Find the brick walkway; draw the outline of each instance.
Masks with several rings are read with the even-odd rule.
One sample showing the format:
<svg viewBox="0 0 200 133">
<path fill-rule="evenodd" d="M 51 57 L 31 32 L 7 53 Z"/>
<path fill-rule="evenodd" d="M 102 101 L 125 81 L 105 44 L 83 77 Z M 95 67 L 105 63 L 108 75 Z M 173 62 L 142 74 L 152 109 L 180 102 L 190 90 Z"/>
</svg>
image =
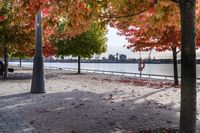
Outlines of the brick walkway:
<svg viewBox="0 0 200 133">
<path fill-rule="evenodd" d="M 47 72 L 46 89 L 48 93 L 42 94 L 29 94 L 30 84 L 30 79 L 31 75 L 29 70 L 22 74 L 21 71 L 16 71 L 15 75 L 10 75 L 10 79 L 6 81 L 0 81 L 0 133 L 70 133 L 123 133 L 127 131 L 137 131 L 140 129 L 154 129 L 163 127 L 168 128 L 178 128 L 179 116 L 179 103 L 180 93 L 178 88 L 167 88 L 157 89 L 142 87 L 137 87 L 132 85 L 115 82 L 114 78 L 116 79 L 121 77 L 113 77 L 110 82 L 104 80 L 112 77 L 105 75 L 97 75 L 91 74 L 83 75 L 79 75 L 60 72 Z"/>
</svg>

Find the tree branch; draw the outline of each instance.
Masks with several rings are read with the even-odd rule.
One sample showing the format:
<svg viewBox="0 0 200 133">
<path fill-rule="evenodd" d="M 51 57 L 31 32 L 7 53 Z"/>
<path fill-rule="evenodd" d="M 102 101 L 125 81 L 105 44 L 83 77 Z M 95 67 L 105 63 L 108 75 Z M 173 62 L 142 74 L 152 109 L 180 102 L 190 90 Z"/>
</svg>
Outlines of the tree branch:
<svg viewBox="0 0 200 133">
<path fill-rule="evenodd" d="M 154 3 L 151 4 L 149 8 L 143 10 L 136 13 L 128 14 L 129 15 L 115 16 L 101 16 L 101 17 L 110 19 L 119 18 L 123 18 L 132 17 L 140 14 L 145 12 L 155 5 L 157 2 L 157 0 L 155 0 Z"/>
<path fill-rule="evenodd" d="M 178 4 L 180 1 L 181 0 L 172 0 L 170 1 L 174 2 Z"/>
<path fill-rule="evenodd" d="M 177 54 L 182 51 L 180 50 L 175 53 Z"/>
</svg>

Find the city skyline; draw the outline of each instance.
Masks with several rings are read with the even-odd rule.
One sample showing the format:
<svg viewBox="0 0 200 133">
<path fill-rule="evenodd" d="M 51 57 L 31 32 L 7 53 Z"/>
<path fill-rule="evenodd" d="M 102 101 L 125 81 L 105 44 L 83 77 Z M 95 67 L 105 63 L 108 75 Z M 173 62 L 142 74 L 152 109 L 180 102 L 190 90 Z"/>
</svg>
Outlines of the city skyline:
<svg viewBox="0 0 200 133">
<path fill-rule="evenodd" d="M 128 58 L 139 58 L 140 56 L 139 52 L 132 52 L 123 45 L 128 44 L 128 42 L 125 38 L 125 37 L 117 35 L 118 30 L 110 27 L 108 27 L 108 32 L 107 37 L 108 38 L 107 45 L 107 51 L 100 56 L 101 58 L 104 57 L 109 57 L 107 56 L 111 54 L 115 55 L 117 53 L 121 54 L 125 54 L 127 57 Z M 157 52 L 153 50 L 151 53 L 151 58 L 162 59 L 171 59 L 172 57 L 172 53 L 171 51 L 161 52 Z M 151 52 L 141 52 L 142 59 L 143 58 L 149 58 L 149 53 Z M 197 57 L 199 60 L 200 56 L 200 50 L 197 50 Z M 178 55 L 178 58 L 180 58 L 180 52 Z"/>
</svg>

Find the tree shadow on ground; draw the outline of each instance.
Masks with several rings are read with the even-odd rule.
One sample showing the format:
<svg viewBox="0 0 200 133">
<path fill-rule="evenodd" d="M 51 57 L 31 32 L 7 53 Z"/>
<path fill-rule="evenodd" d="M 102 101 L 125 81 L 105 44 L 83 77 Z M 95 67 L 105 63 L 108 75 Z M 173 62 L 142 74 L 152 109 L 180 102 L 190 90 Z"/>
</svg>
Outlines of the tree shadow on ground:
<svg viewBox="0 0 200 133">
<path fill-rule="evenodd" d="M 20 130 L 26 130 L 43 132 L 58 133 L 72 133 L 74 130 L 74 133 L 107 133 L 120 132 L 125 133 L 129 131 L 136 131 L 144 129 L 169 128 L 178 128 L 179 118 L 179 114 L 174 107 L 174 103 L 166 104 L 159 104 L 158 101 L 152 100 L 147 100 L 143 97 L 115 98 L 114 99 L 107 93 L 99 94 L 86 91 L 77 90 L 73 90 L 73 91 L 57 93 L 35 94 L 26 93 L 4 96 L 0 97 L 0 132 L 6 131 L 8 127 L 12 125 L 16 125 L 18 126 L 11 126 L 14 128 L 8 129 L 13 133 Z M 116 97 L 119 93 L 115 93 Z M 2 124 L 7 122 L 7 125 Z"/>
</svg>

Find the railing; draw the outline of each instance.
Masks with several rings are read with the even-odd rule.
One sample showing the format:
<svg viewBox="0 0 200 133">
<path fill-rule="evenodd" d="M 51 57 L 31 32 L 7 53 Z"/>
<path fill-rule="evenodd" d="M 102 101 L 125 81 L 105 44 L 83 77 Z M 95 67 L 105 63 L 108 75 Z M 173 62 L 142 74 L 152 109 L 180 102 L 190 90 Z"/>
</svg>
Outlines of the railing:
<svg viewBox="0 0 200 133">
<path fill-rule="evenodd" d="M 86 72 L 95 73 L 108 74 L 115 75 L 130 76 L 140 77 L 140 73 L 124 72 L 111 71 L 101 70 L 85 69 L 81 69 L 81 71 Z M 141 77 L 146 78 L 153 78 L 162 79 L 160 78 L 167 80 L 173 80 L 174 76 L 168 75 L 151 74 L 145 74 L 141 73 Z M 54 69 L 59 69 L 73 71 L 77 71 L 77 68 L 70 68 L 64 67 L 62 68 L 50 66 L 45 66 L 45 68 Z M 196 78 L 198 83 L 200 83 L 200 78 L 198 77 Z M 26 65 L 26 67 L 32 67 L 32 65 Z M 179 79 L 182 77 L 178 77 Z"/>
<path fill-rule="evenodd" d="M 116 75 L 127 76 L 131 76 L 140 77 L 140 73 L 125 72 L 109 71 L 105 70 L 101 70 L 85 69 L 81 69 L 82 72 L 95 73 L 105 74 Z M 173 80 L 174 76 L 168 75 L 151 74 L 145 74 L 141 73 L 141 77 L 146 78 L 154 78 L 169 80 Z M 65 67 L 61 68 L 55 67 L 46 67 L 48 68 L 55 69 L 59 69 L 71 71 L 77 71 L 77 68 L 69 68 Z M 197 80 L 200 80 L 200 78 L 197 78 Z"/>
</svg>

